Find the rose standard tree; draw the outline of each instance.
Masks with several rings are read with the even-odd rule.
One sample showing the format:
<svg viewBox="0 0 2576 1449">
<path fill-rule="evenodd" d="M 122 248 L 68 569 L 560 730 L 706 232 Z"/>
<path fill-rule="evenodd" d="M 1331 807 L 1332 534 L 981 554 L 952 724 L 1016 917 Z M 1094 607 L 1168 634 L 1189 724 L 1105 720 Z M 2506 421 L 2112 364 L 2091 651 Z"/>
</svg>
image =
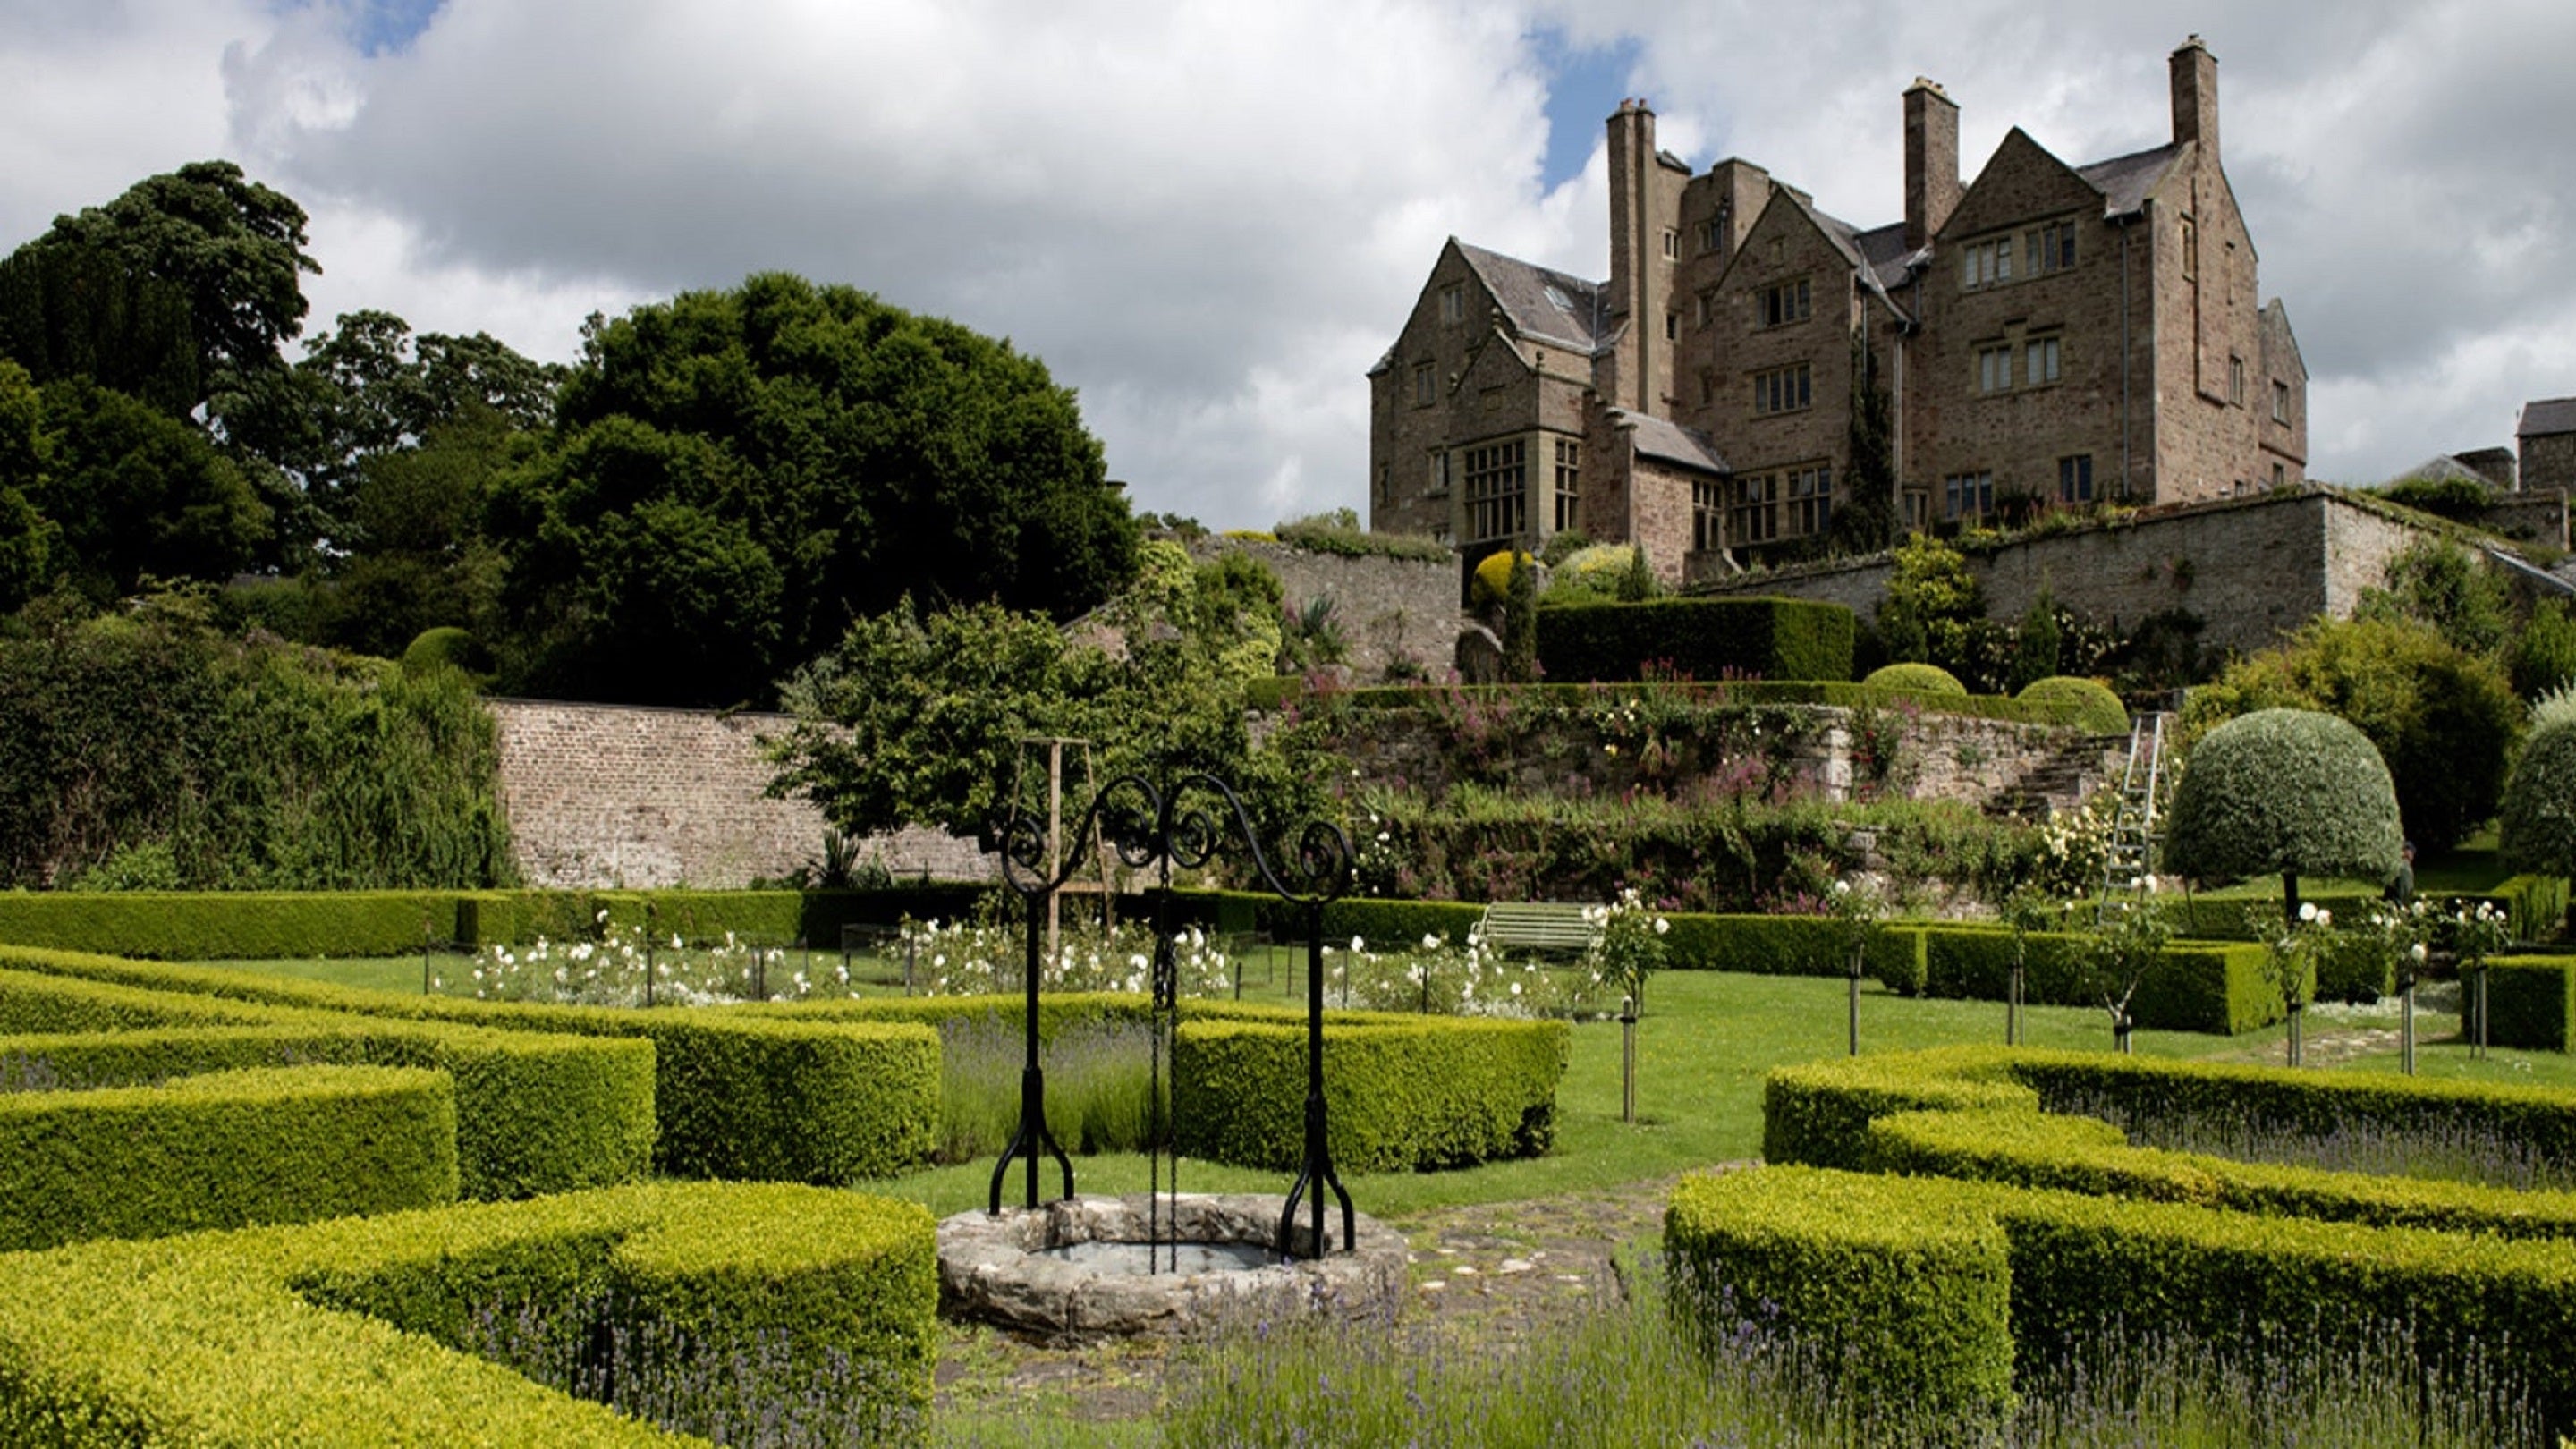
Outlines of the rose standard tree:
<svg viewBox="0 0 2576 1449">
<path fill-rule="evenodd" d="M 2283 881 L 2284 938 L 2296 941 L 2302 925 L 2297 881 L 2303 875 L 2387 881 L 2399 868 L 2402 842 L 2395 789 L 2378 751 L 2357 728 L 2328 714 L 2292 709 L 2265 709 L 2228 721 L 2202 738 L 2186 758 L 2171 811 L 2165 848 L 2166 864 L 2196 881 L 2215 883 L 2277 873 Z M 2295 1055 L 2302 996 L 2295 971 L 2285 973 L 2283 985 Z"/>
</svg>

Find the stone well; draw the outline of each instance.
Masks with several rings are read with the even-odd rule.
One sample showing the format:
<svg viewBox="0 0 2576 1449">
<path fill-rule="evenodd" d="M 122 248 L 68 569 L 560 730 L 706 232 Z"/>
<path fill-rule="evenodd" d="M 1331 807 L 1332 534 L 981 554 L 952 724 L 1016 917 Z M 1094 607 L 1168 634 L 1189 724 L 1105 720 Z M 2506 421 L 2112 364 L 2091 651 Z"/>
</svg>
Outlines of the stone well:
<svg viewBox="0 0 2576 1449">
<path fill-rule="evenodd" d="M 1271 1250 L 1284 1200 L 1277 1196 L 1234 1194 L 1164 1198 L 1162 1272 L 1147 1272 L 1147 1197 L 1079 1198 L 991 1215 L 977 1210 L 946 1218 L 938 1227 L 942 1310 L 1054 1341 L 1079 1342 L 1150 1333 L 1191 1335 L 1243 1317 L 1276 1319 L 1313 1312 L 1349 1318 L 1394 1312 L 1406 1281 L 1407 1247 L 1404 1237 L 1365 1215 L 1356 1218 L 1357 1249 L 1281 1263 Z M 1311 1245 L 1309 1210 L 1301 1202 L 1296 1233 L 1300 1246 Z M 1339 1236 L 1340 1210 L 1333 1204 L 1326 1213 L 1327 1235 Z M 1169 1267 L 1176 1238 L 1180 1272 Z"/>
</svg>

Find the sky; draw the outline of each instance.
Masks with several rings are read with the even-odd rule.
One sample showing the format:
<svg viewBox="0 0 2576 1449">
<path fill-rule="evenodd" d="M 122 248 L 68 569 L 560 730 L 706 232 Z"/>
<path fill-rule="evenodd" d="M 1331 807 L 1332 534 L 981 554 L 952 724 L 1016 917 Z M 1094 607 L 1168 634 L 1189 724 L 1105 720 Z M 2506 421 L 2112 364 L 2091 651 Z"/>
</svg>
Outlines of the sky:
<svg viewBox="0 0 2576 1449">
<path fill-rule="evenodd" d="M 2077 164 L 2169 140 L 2165 56 L 2196 31 L 2219 59 L 2224 161 L 2257 247 L 2264 294 L 2285 299 L 2311 374 L 2311 475 L 2376 482 L 2438 453 L 2509 444 L 2523 400 L 2576 394 L 2576 7 L 2561 0 L 2238 0 L 2222 7 L 2091 0 L 1812 0 L 1798 7 L 1710 0 L 1241 0 L 1194 4 L 1071 0 L 0 0 L 0 249 L 185 161 L 227 156 L 310 212 L 312 327 L 360 307 L 395 311 L 421 331 L 488 332 L 539 359 L 573 360 L 584 318 L 784 268 L 1007 337 L 1074 389 L 1136 506 L 1238 528 L 1366 501 L 1367 371 L 1394 338 L 1448 235 L 1594 278 L 1608 269 L 1602 119 L 1627 95 L 1653 104 L 1660 143 L 1694 166 L 1741 155 L 1864 228 L 1901 216 L 1900 93 L 1919 74 L 1960 103 L 1962 168 L 1971 180 L 2013 124 Z"/>
</svg>

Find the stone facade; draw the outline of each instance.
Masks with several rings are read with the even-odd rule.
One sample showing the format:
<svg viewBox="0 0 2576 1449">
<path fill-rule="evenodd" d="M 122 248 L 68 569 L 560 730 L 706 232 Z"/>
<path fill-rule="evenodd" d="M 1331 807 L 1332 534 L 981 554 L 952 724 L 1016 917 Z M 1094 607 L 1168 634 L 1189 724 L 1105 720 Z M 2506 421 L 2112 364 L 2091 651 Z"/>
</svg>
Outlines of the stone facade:
<svg viewBox="0 0 2576 1449">
<path fill-rule="evenodd" d="M 2203 619 L 2202 647 L 2244 652 L 2265 648 L 2318 615 L 2350 617 L 2364 589 L 2382 585 L 2388 561 L 2420 535 L 2415 529 L 2328 490 L 2305 488 L 2170 509 L 2119 524 L 2014 539 L 1969 553 L 1969 565 L 1980 577 L 1991 617 L 2015 619 L 2045 587 L 2061 605 L 2122 628 L 2168 610 L 2182 609 Z M 1891 564 L 1882 556 L 1797 567 L 1703 586 L 1714 592 L 1745 592 L 1843 603 L 1869 619 L 1883 594 Z"/>
<path fill-rule="evenodd" d="M 1579 525 L 1596 540 L 1639 543 L 1666 578 L 1723 573 L 1764 554 L 1808 547 L 1850 497 L 1856 361 L 1865 354 L 1891 411 L 1890 459 L 1903 518 L 1917 526 L 1992 512 L 2015 496 L 2066 504 L 2191 502 L 2304 482 L 2307 376 L 2284 307 L 2261 301 L 2253 245 L 2220 163 L 2216 62 L 2195 36 L 2170 57 L 2172 141 L 2147 152 L 2070 166 L 2016 128 L 1970 184 L 1958 179 L 1958 107 L 1924 80 L 1904 94 L 1905 217 L 1869 230 L 1838 221 L 1755 164 L 1728 158 L 1700 176 L 1654 145 L 1653 112 L 1631 100 L 1609 119 L 1611 277 L 1596 285 L 1450 241 L 1396 343 L 1372 372 L 1372 526 L 1441 536 L 1472 556 Z M 1693 446 L 1633 425 L 1638 417 L 1663 422 Z"/>
<path fill-rule="evenodd" d="M 2535 400 L 2526 404 L 2516 431 L 2519 454 L 2519 487 L 2525 491 L 2548 489 L 2576 490 L 2576 398 Z"/>
<path fill-rule="evenodd" d="M 762 798 L 774 770 L 760 755 L 761 738 L 787 729 L 787 717 L 535 700 L 495 699 L 485 703 L 497 722 L 502 793 L 518 869 L 530 884 L 561 888 L 741 887 L 756 879 L 781 879 L 820 856 L 826 822 L 811 801 Z M 899 878 L 991 879 L 997 867 L 973 845 L 935 831 L 913 829 L 863 842 L 859 857 L 876 860 Z"/>
</svg>

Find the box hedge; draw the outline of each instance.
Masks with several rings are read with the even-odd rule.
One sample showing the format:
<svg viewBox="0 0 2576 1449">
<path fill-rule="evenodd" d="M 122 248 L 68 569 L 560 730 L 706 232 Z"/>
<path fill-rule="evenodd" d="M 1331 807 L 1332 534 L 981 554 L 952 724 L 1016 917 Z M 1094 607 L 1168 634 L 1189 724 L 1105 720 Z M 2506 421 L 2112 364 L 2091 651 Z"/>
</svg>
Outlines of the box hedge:
<svg viewBox="0 0 2576 1449">
<path fill-rule="evenodd" d="M 2146 973 L 2129 1005 L 2137 1024 L 2152 1028 L 2234 1035 L 2258 1029 L 2280 1019 L 2283 1009 L 2277 988 L 2265 977 L 2267 954 L 2257 945 L 2219 941 L 2173 941 L 2166 946 L 2160 966 Z M 2002 1001 L 2008 998 L 2014 946 L 2013 933 L 1996 926 L 1912 926 L 1923 937 L 1921 994 L 1945 998 Z M 2033 1004 L 2102 1007 L 2101 992 L 2087 988 L 2081 954 L 2084 939 L 2070 933 L 2031 932 L 2025 938 L 2024 1000 Z"/>
<path fill-rule="evenodd" d="M 426 1068 L 445 1072 L 454 1082 L 457 1147 L 463 1193 L 472 1198 L 500 1198 L 593 1187 L 629 1180 L 644 1173 L 653 1153 L 655 1060 L 650 1043 L 487 1030 L 437 1022 L 407 1023 L 135 987 L 42 971 L 128 969 L 140 980 L 171 970 L 232 979 L 242 974 L 185 967 L 146 967 L 68 953 L 0 951 L 0 1015 L 13 1035 L 0 1039 L 0 1081 L 23 1087 L 145 1085 L 203 1070 L 322 1061 Z"/>
<path fill-rule="evenodd" d="M 1727 598 L 1669 598 L 1639 602 L 1580 604 L 1540 608 L 1537 617 L 1538 653 L 1544 675 L 1558 681 L 1637 681 L 1649 664 L 1696 679 L 1717 680 L 1738 676 L 1797 681 L 1849 681 L 1857 616 L 1848 606 L 1807 600 L 1731 597 Z"/>
<path fill-rule="evenodd" d="M 1563 1022 L 1334 1012 L 1325 1023 L 1327 1132 L 1334 1163 L 1344 1173 L 1438 1169 L 1545 1153 L 1553 1139 L 1556 1089 L 1566 1064 L 1570 1033 Z M 1188 1157 L 1293 1172 L 1302 1161 L 1308 1042 L 1304 1014 L 1282 1010 L 1194 1003 L 1174 1035 L 1171 1090 L 1180 1153 Z"/>
<path fill-rule="evenodd" d="M 98 956 L 0 949 L 0 965 L 172 992 L 401 1021 L 489 1028 L 531 1039 L 620 1038 L 648 1044 L 653 1166 L 676 1176 L 740 1176 L 753 1171 L 777 1180 L 839 1183 L 892 1174 L 927 1159 L 938 1118 L 939 1060 L 936 1033 L 899 1022 L 833 1024 L 776 1019 L 751 1011 L 682 1008 L 647 1010 L 478 1001 L 464 998 L 398 995 L 212 967 L 139 963 Z M 564 1046 L 525 1048 L 529 1056 L 568 1048 Z"/>
<path fill-rule="evenodd" d="M 2080 1362 L 2083 1346 L 2111 1339 L 2172 1342 L 2245 1371 L 2258 1371 L 2287 1335 L 2302 1358 L 2348 1358 L 2398 1345 L 2420 1358 L 2429 1392 L 2463 1368 L 2528 1392 L 2553 1434 L 2576 1420 L 2576 1260 L 2562 1243 L 2313 1220 L 1996 1185 L 1793 1166 L 1691 1176 L 1674 1192 L 1666 1223 L 1666 1255 L 1695 1291 L 1681 1301 L 1712 1332 L 1729 1332 L 1743 1318 L 1823 1347 L 1820 1356 L 1872 1409 L 1902 1415 L 1927 1411 L 1954 1426 L 2002 1405 L 2014 1362 Z"/>
<path fill-rule="evenodd" d="M 937 1304 L 934 1225 L 924 1208 L 849 1193 L 774 1184 L 655 1184 L 539 1199 L 137 1243 L 96 1243 L 0 1259 L 0 1441 L 13 1443 L 649 1445 L 792 1431 L 813 1442 L 926 1443 Z M 669 1430 L 551 1388 L 575 1376 L 614 1382 L 618 1402 L 652 1406 Z"/>
<path fill-rule="evenodd" d="M 92 1237 L 152 1237 L 214 1228 L 303 1221 L 452 1203 L 459 1189 L 454 1085 L 442 1072 L 359 1066 L 290 1068 L 251 1068 L 184 1077 L 164 1085 L 0 1094 L 0 1251 L 41 1249 Z"/>
<path fill-rule="evenodd" d="M 2488 962 L 2488 1040 L 2493 1045 L 2562 1052 L 2570 1049 L 2570 1026 L 2576 1022 L 2576 957 L 2534 957 L 2495 957 Z"/>
<path fill-rule="evenodd" d="M 1874 689 L 1852 682 L 1764 679 L 1658 685 L 1555 683 L 1481 686 L 1373 686 L 1333 694 L 1335 706 L 1359 709 L 1421 709 L 1435 697 L 1457 700 L 1508 700 L 1575 708 L 1611 689 L 1626 697 L 1646 688 L 1683 691 L 1692 699 L 1710 703 L 1800 705 L 1907 710 L 2073 729 L 2080 715 L 2061 704 L 2039 701 L 2025 702 L 2004 696 L 1922 694 L 1908 691 Z"/>
</svg>

